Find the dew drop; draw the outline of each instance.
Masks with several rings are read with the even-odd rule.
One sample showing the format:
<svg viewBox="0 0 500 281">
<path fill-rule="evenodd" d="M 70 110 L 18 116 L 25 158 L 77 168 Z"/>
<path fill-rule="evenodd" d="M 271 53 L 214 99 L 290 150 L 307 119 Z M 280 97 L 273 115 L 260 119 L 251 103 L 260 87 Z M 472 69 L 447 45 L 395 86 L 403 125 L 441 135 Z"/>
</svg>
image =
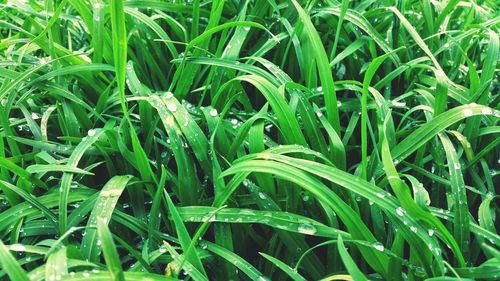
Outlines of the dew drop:
<svg viewBox="0 0 500 281">
<path fill-rule="evenodd" d="M 266 199 L 266 195 L 264 193 L 260 192 L 258 194 L 259 198 L 264 199 Z"/>
<path fill-rule="evenodd" d="M 405 211 L 404 210 L 402 207 L 398 207 L 396 210 L 396 213 L 400 216 L 404 216 Z"/>
<path fill-rule="evenodd" d="M 465 117 L 469 117 L 473 115 L 473 114 L 472 110 L 468 109 L 464 109 L 466 110 L 463 110 L 463 113 Z"/>
<path fill-rule="evenodd" d="M 312 225 L 308 224 L 302 224 L 298 226 L 298 232 L 304 234 L 309 235 L 313 235 L 317 232 L 316 228 Z"/>
<path fill-rule="evenodd" d="M 384 245 L 379 242 L 375 242 L 377 243 L 373 243 L 372 246 L 377 250 L 382 252 L 382 250 L 383 252 L 385 248 Z"/>
<path fill-rule="evenodd" d="M 209 113 L 212 117 L 216 117 L 218 114 L 218 113 L 217 109 L 213 108 L 215 109 L 211 109 Z"/>
<path fill-rule="evenodd" d="M 167 104 L 167 108 L 169 111 L 174 112 L 178 109 L 177 108 L 176 104 L 172 103 L 168 103 L 170 104 Z"/>
<path fill-rule="evenodd" d="M 13 244 L 10 246 L 10 250 L 13 251 L 26 251 L 26 247 L 24 245 L 20 244 Z"/>
<path fill-rule="evenodd" d="M 491 108 L 487 107 L 488 108 L 483 108 L 481 111 L 482 114 L 485 115 L 489 115 L 493 114 L 493 112 Z"/>
</svg>

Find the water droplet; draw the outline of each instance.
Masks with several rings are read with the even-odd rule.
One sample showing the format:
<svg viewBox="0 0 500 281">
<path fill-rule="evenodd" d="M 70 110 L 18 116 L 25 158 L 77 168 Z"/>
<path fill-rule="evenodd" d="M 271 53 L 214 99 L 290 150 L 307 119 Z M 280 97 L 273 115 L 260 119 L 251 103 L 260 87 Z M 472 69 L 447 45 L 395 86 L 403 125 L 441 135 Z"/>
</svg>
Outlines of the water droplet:
<svg viewBox="0 0 500 281">
<path fill-rule="evenodd" d="M 385 248 L 383 244 L 379 242 L 375 242 L 377 243 L 373 243 L 372 246 L 377 250 L 382 252 L 382 250 L 383 252 Z"/>
<path fill-rule="evenodd" d="M 88 129 L 88 136 L 94 136 L 96 132 L 94 129 L 90 129 L 89 131 Z"/>
<path fill-rule="evenodd" d="M 313 235 L 317 232 L 316 228 L 312 225 L 308 224 L 302 224 L 298 226 L 298 232 L 304 234 L 309 235 Z"/>
<path fill-rule="evenodd" d="M 435 231 L 432 229 L 428 229 L 428 234 L 431 238 L 433 236 Z"/>
<path fill-rule="evenodd" d="M 13 251 L 26 251 L 26 247 L 24 245 L 20 244 L 13 244 L 10 246 L 10 250 Z"/>
<path fill-rule="evenodd" d="M 168 99 L 172 98 L 174 96 L 172 92 L 166 92 L 165 94 L 165 98 Z"/>
<path fill-rule="evenodd" d="M 262 199 L 266 199 L 266 195 L 264 193 L 260 192 L 259 191 L 258 196 Z"/>
<path fill-rule="evenodd" d="M 405 211 L 404 210 L 402 207 L 398 207 L 396 210 L 396 213 L 400 216 L 404 216 Z"/>
<path fill-rule="evenodd" d="M 320 118 L 323 116 L 323 113 L 319 111 L 317 112 L 316 113 L 317 117 Z"/>
<path fill-rule="evenodd" d="M 377 197 L 382 198 L 386 197 L 385 196 L 384 193 L 380 192 L 376 193 Z"/>
<path fill-rule="evenodd" d="M 211 109 L 209 113 L 212 117 L 216 117 L 218 114 L 218 113 L 217 109 L 213 108 L 215 109 Z"/>
<path fill-rule="evenodd" d="M 170 104 L 167 104 L 167 108 L 169 111 L 174 112 L 178 109 L 177 108 L 176 104 L 172 103 L 168 103 Z"/>
<path fill-rule="evenodd" d="M 493 114 L 493 112 L 491 108 L 487 107 L 485 109 L 484 107 L 481 111 L 481 113 L 485 115 L 489 115 Z"/>
<path fill-rule="evenodd" d="M 410 229 L 412 232 L 417 233 L 417 227 L 413 226 L 411 226 Z"/>
</svg>

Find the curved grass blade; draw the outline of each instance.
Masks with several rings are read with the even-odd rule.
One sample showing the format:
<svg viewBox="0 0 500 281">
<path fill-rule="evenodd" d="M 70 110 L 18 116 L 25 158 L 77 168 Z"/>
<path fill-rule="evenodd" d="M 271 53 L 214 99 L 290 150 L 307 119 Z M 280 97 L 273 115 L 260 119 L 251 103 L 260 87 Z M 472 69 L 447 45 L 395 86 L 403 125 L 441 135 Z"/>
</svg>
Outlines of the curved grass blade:
<svg viewBox="0 0 500 281">
<path fill-rule="evenodd" d="M 311 44 L 313 58 L 316 62 L 322 86 L 324 93 L 325 103 L 327 114 L 327 119 L 341 138 L 339 114 L 337 104 L 337 98 L 333 79 L 329 64 L 328 57 L 318 34 L 312 23 L 310 18 L 296 0 L 291 0 L 296 9 L 300 19 L 304 26 L 303 32 L 307 38 L 309 44 Z"/>
<path fill-rule="evenodd" d="M 74 175 L 73 173 L 64 173 L 61 179 L 60 189 L 59 210 L 59 231 L 60 235 L 64 234 L 67 230 L 67 213 L 68 207 L 67 203 L 70 190 Z M 86 150 L 90 148 L 99 138 L 103 134 L 105 129 L 97 129 L 90 131 L 91 133 L 86 137 L 82 141 L 74 150 L 68 160 L 67 165 L 72 167 L 76 167 L 83 156 Z"/>
<path fill-rule="evenodd" d="M 11 254 L 8 249 L 0 239 L 0 264 L 2 265 L 2 269 L 6 271 L 9 277 L 13 280 L 26 281 L 30 281 L 26 273 L 20 266 L 16 260 Z"/>
<path fill-rule="evenodd" d="M 280 260 L 277 259 L 271 256 L 264 253 L 258 253 L 261 255 L 287 274 L 292 280 L 297 281 L 305 281 L 306 279 L 302 276 L 295 270 Z"/>
<path fill-rule="evenodd" d="M 97 262 L 100 254 L 100 246 L 103 242 L 98 239 L 98 231 L 95 227 L 97 224 L 97 219 L 101 218 L 107 225 L 111 220 L 112 215 L 118 200 L 130 179 L 131 179 L 131 176 L 116 176 L 109 180 L 100 192 L 93 209 L 88 220 L 87 225 L 86 233 L 81 244 L 81 252 L 85 258 L 92 262 Z"/>
<path fill-rule="evenodd" d="M 360 270 L 352 258 L 347 251 L 344 244 L 341 236 L 339 234 L 338 239 L 338 250 L 341 256 L 343 262 L 346 268 L 354 280 L 368 280 L 366 277 Z"/>
<path fill-rule="evenodd" d="M 106 216 L 102 217 L 101 215 L 98 215 L 97 220 L 97 231 L 100 241 L 102 241 L 102 249 L 108 270 L 111 275 L 111 280 L 115 281 L 124 281 L 125 279 L 123 271 L 121 265 L 121 261 L 117 252 L 115 244 L 113 240 L 112 235 L 108 228 L 107 224 L 109 220 Z"/>
</svg>

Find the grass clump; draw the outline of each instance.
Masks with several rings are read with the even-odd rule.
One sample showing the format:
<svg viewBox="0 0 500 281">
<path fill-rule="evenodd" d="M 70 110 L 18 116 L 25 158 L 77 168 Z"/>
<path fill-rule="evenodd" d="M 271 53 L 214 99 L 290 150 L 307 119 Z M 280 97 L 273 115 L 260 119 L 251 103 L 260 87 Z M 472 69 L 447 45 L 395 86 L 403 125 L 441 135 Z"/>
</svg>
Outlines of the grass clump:
<svg viewBox="0 0 500 281">
<path fill-rule="evenodd" d="M 499 153 L 498 6 L 494 1 L 240 1 L 66 0 L 24 1 L 7 0 L 0 3 L 0 280 L 263 280 L 455 280 L 484 279 L 498 280 L 500 273 L 499 252 L 500 238 L 496 227 Z"/>
</svg>

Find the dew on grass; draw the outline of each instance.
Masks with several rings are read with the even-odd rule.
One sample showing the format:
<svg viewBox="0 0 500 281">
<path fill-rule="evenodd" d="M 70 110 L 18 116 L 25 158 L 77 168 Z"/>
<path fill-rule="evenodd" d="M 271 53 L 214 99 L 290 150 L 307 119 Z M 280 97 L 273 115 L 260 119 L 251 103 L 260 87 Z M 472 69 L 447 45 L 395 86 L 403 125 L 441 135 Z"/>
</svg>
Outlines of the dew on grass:
<svg viewBox="0 0 500 281">
<path fill-rule="evenodd" d="M 215 117 L 219 114 L 218 113 L 217 109 L 214 108 L 209 111 L 210 116 Z"/>
<path fill-rule="evenodd" d="M 383 252 L 385 249 L 384 245 L 382 243 L 378 242 L 374 243 L 371 245 L 377 250 Z"/>
<path fill-rule="evenodd" d="M 24 245 L 20 244 L 13 244 L 10 246 L 10 250 L 13 251 L 19 252 L 24 251 L 26 251 L 26 247 Z"/>
<path fill-rule="evenodd" d="M 167 109 L 172 112 L 175 112 L 177 109 L 177 105 L 174 103 L 168 103 L 167 105 Z"/>
<path fill-rule="evenodd" d="M 473 111 L 469 109 L 464 109 L 463 112 L 464 117 L 469 117 L 473 115 Z"/>
<path fill-rule="evenodd" d="M 493 110 L 491 108 L 487 107 L 485 109 L 484 107 L 481 111 L 482 114 L 485 115 L 491 115 L 493 114 Z"/>
<path fill-rule="evenodd" d="M 402 207 L 398 207 L 397 209 L 396 207 L 396 213 L 400 216 L 404 216 L 405 212 L 403 208 Z"/>
<path fill-rule="evenodd" d="M 174 96 L 172 92 L 168 91 L 170 92 L 166 92 L 164 96 L 166 99 L 170 99 Z"/>
<path fill-rule="evenodd" d="M 314 235 L 317 231 L 316 227 L 310 224 L 300 224 L 298 227 L 298 232 L 303 234 L 310 235 Z"/>
</svg>

